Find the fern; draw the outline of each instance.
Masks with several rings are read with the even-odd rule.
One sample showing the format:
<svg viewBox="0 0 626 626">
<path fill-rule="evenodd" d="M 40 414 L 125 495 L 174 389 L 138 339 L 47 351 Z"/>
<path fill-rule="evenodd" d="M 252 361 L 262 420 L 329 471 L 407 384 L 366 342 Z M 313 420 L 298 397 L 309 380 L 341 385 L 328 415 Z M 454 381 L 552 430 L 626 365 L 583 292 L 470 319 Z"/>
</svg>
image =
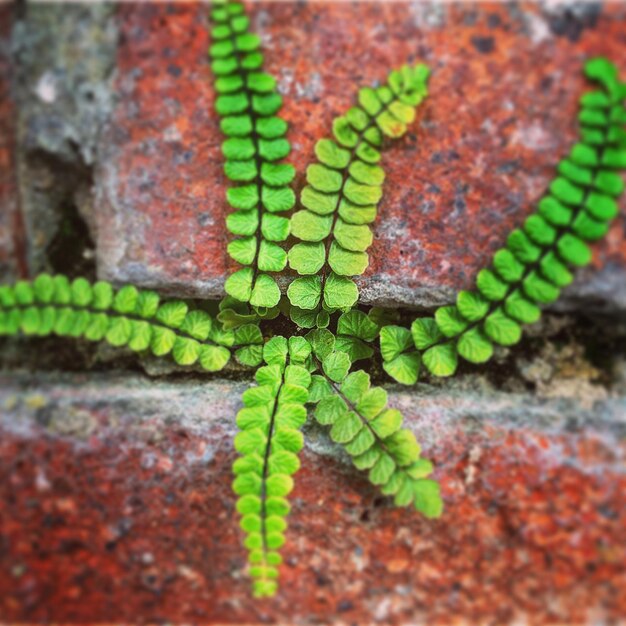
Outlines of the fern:
<svg viewBox="0 0 626 626">
<path fill-rule="evenodd" d="M 588 264 L 593 257 L 587 243 L 601 238 L 618 212 L 617 197 L 624 191 L 624 182 L 617 171 L 626 168 L 626 113 L 623 103 L 626 98 L 626 84 L 619 81 L 616 66 L 604 59 L 593 59 L 584 66 L 587 77 L 599 84 L 599 89 L 586 94 L 581 99 L 581 140 L 558 165 L 558 177 L 551 183 L 548 194 L 540 201 L 536 212 L 527 218 L 522 226 L 511 233 L 504 248 L 495 253 L 491 266 L 478 272 L 475 291 L 460 291 L 454 305 L 440 307 L 431 318 L 416 318 L 410 330 L 397 326 L 387 326 L 381 330 L 380 345 L 385 370 L 400 383 L 411 384 L 417 380 L 421 362 L 434 376 L 450 376 L 457 370 L 459 357 L 473 363 L 484 363 L 491 358 L 495 345 L 512 346 L 521 339 L 522 325 L 536 322 L 541 314 L 541 306 L 555 301 L 563 288 L 573 281 L 573 269 Z"/>
<path fill-rule="evenodd" d="M 200 309 L 190 310 L 189 304 L 179 300 L 162 302 L 155 292 L 126 286 L 116 291 L 109 282 L 101 281 L 92 284 L 84 278 L 77 278 L 70 282 L 66 276 L 41 274 L 33 281 L 19 281 L 14 286 L 0 285 L 0 335 L 64 336 L 94 341 L 105 341 L 116 347 L 126 346 L 136 352 L 150 351 L 158 357 L 170 355 L 177 364 L 188 366 L 198 363 L 205 371 L 215 372 L 223 369 L 230 359 L 232 346 L 240 346 L 235 354 L 242 364 L 256 365 L 260 362 L 263 340 L 258 327 L 251 325 L 244 326 L 233 332 L 224 330 L 208 313 Z"/>
<path fill-rule="evenodd" d="M 368 265 L 367 250 L 374 239 L 369 225 L 374 221 L 385 175 L 380 163 L 383 137 L 396 138 L 402 136 L 415 116 L 415 108 L 427 94 L 426 82 L 430 71 L 423 64 L 412 67 L 406 66 L 390 73 L 387 84 L 377 88 L 364 88 L 359 91 L 358 104 L 333 122 L 333 139 L 321 139 L 315 146 L 317 162 L 307 167 L 307 183 L 300 196 L 301 209 L 293 214 L 290 225 L 291 234 L 301 241 L 291 247 L 288 254 L 289 266 L 303 276 L 291 282 L 287 293 L 293 309 L 292 320 L 303 327 L 325 327 L 328 323 L 328 312 L 348 309 L 356 304 L 358 297 L 357 285 L 349 277 L 362 274 Z"/>
<path fill-rule="evenodd" d="M 495 254 L 491 266 L 478 273 L 475 290 L 459 292 L 455 305 L 440 307 L 432 317 L 416 318 L 410 329 L 397 325 L 398 314 L 373 307 L 368 313 L 355 309 L 359 292 L 352 278 L 363 273 L 368 265 L 368 250 L 385 175 L 380 163 L 384 138 L 400 138 L 414 119 L 416 107 L 427 94 L 428 69 L 423 64 L 391 72 L 385 86 L 359 90 L 358 104 L 333 122 L 333 138 L 316 142 L 316 162 L 309 166 L 299 208 L 290 220 L 284 215 L 294 207 L 294 167 L 281 161 L 290 153 L 286 122 L 277 116 L 282 103 L 274 78 L 262 71 L 263 57 L 241 3 L 222 0 L 213 3 L 211 61 L 217 95 L 215 107 L 221 121 L 225 175 L 232 183 L 225 196 L 232 211 L 225 222 L 234 239 L 227 245 L 230 256 L 243 266 L 227 279 L 217 318 L 180 300 L 162 302 L 157 293 L 128 286 L 115 290 L 111 284 L 43 274 L 33 280 L 0 287 L 0 335 L 64 336 L 81 338 L 173 358 L 181 366 L 199 365 L 210 373 L 224 368 L 233 353 L 239 364 L 256 368 L 256 384 L 244 392 L 237 422 L 233 484 L 256 597 L 272 596 L 276 591 L 291 490 L 304 440 L 300 429 L 307 419 L 306 403 L 314 405 L 314 417 L 349 454 L 355 466 L 399 506 L 411 506 L 429 518 L 439 516 L 443 508 L 439 485 L 430 477 L 434 466 L 424 458 L 414 435 L 403 426 L 402 412 L 388 406 L 387 391 L 371 384 L 369 373 L 352 369 L 355 362 L 372 358 L 377 337 L 385 370 L 400 383 L 415 384 L 423 364 L 435 376 L 453 375 L 460 357 L 478 364 L 491 359 L 495 345 L 513 345 L 520 339 L 522 325 L 538 320 L 541 306 L 554 301 L 573 278 L 572 268 L 587 264 L 592 256 L 587 243 L 605 235 L 625 185 L 616 170 L 626 169 L 625 84 L 619 81 L 615 67 L 603 58 L 586 63 L 586 75 L 601 87 L 581 98 L 581 140 L 558 166 L 558 176 L 534 213 L 508 237 L 506 246 Z M 261 321 L 275 319 L 282 312 L 308 334 L 264 339 L 259 326 Z M 274 275 L 288 265 L 299 274 L 283 299 Z M 281 246 L 291 234 L 298 241 L 287 251 Z"/>
<path fill-rule="evenodd" d="M 257 385 L 246 390 L 243 395 L 244 406 L 237 415 L 237 424 L 240 430 L 235 439 L 235 447 L 240 455 L 233 467 L 236 477 L 232 487 L 238 496 L 237 509 L 242 516 L 240 525 L 247 535 L 244 545 L 249 549 L 250 574 L 253 579 L 254 595 L 258 597 L 271 596 L 277 591 L 278 566 L 282 560 L 277 550 L 284 544 L 286 525 L 285 518 L 291 508 L 286 498 L 293 486 L 292 476 L 301 465 L 297 456 L 303 445 L 303 438 L 300 429 L 306 420 L 307 412 L 305 408 L 311 376 L 304 365 L 312 349 L 303 337 L 292 337 L 288 340 L 278 335 L 267 342 L 263 350 L 263 357 L 266 365 L 258 369 L 256 376 Z"/>
<path fill-rule="evenodd" d="M 399 506 L 412 505 L 428 518 L 440 516 L 443 507 L 438 483 L 427 478 L 434 470 L 431 462 L 420 457 L 421 448 L 410 430 L 402 428 L 403 417 L 400 411 L 387 406 L 387 393 L 382 387 L 371 387 L 369 374 L 361 370 L 349 373 L 352 363 L 347 354 L 336 350 L 336 339 L 329 330 L 315 329 L 306 336 L 311 345 L 314 363 L 320 373 L 312 376 L 309 401 L 315 404 L 314 416 L 319 423 L 330 428 L 329 434 L 334 441 L 342 445 L 351 456 L 354 464 L 359 470 L 368 470 L 368 477 L 372 484 L 379 486 L 384 495 L 393 495 L 395 504 Z"/>
<path fill-rule="evenodd" d="M 284 270 L 288 255 L 279 244 L 287 239 L 289 232 L 289 220 L 280 214 L 294 207 L 295 196 L 289 185 L 296 174 L 292 165 L 279 162 L 290 153 L 290 145 L 286 138 L 287 123 L 276 115 L 282 104 L 282 97 L 276 92 L 276 79 L 262 71 L 263 55 L 259 52 L 260 38 L 249 31 L 249 18 L 245 16 L 242 4 L 235 2 L 216 2 L 211 12 L 213 44 L 209 47 L 217 94 L 215 108 L 221 119 L 220 128 L 227 138 L 222 145 L 225 175 L 234 183 L 227 191 L 227 203 L 235 210 L 227 216 L 227 229 L 237 237 L 228 244 L 228 252 L 233 259 L 245 267 L 232 274 L 225 283 L 225 291 L 235 299 L 261 309 L 275 307 L 280 299 L 280 291 L 275 279 L 270 273 Z"/>
</svg>

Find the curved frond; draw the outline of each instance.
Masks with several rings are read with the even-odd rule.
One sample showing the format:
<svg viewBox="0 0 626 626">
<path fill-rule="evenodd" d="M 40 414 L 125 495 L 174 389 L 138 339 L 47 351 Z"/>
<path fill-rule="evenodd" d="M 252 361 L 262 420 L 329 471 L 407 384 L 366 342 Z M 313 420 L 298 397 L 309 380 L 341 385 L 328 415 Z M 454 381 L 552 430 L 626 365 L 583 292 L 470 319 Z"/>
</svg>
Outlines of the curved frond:
<svg viewBox="0 0 626 626">
<path fill-rule="evenodd" d="M 392 495 L 397 506 L 411 505 L 427 517 L 438 517 L 443 509 L 438 482 L 427 477 L 433 472 L 433 463 L 421 457 L 421 449 L 412 431 L 402 428 L 403 418 L 401 411 L 388 406 L 387 392 L 383 388 L 371 386 L 370 375 L 361 370 L 350 372 L 351 362 L 347 354 L 336 349 L 336 340 L 330 331 L 319 329 L 310 332 L 307 336 L 313 350 L 313 360 L 319 373 L 313 375 L 308 400 L 315 405 L 314 415 L 319 424 L 330 427 L 329 436 L 347 451 L 358 469 L 367 470 L 370 482 L 379 487 L 384 495 Z"/>
<path fill-rule="evenodd" d="M 238 360 L 246 365 L 259 365 L 262 340 L 258 327 L 249 325 L 234 332 L 226 330 L 208 313 L 181 300 L 162 301 L 157 293 L 128 285 L 116 290 L 110 283 L 103 281 L 92 283 L 81 277 L 70 281 L 66 276 L 41 274 L 33 281 L 19 281 L 13 285 L 0 285 L 0 335 L 62 336 L 85 339 L 89 341 L 104 341 L 116 347 L 127 347 L 136 352 L 150 351 L 156 356 L 169 356 L 180 365 L 188 366 L 197 364 L 207 372 L 215 372 L 223 369 L 231 357 L 231 348 L 240 346 L 235 353 Z"/>
<path fill-rule="evenodd" d="M 599 84 L 599 89 L 585 94 L 580 101 L 581 139 L 558 165 L 558 173 L 534 213 L 509 235 L 505 246 L 494 254 L 491 265 L 478 273 L 474 291 L 460 291 L 454 305 L 440 307 L 433 316 L 414 320 L 411 331 L 397 326 L 387 326 L 381 331 L 380 344 L 385 370 L 400 383 L 410 384 L 416 381 L 421 362 L 434 376 L 450 376 L 456 371 L 460 357 L 472 363 L 483 363 L 491 358 L 495 345 L 510 346 L 520 341 L 523 325 L 536 322 L 541 314 L 541 307 L 555 301 L 563 289 L 573 281 L 575 268 L 587 265 L 593 258 L 588 243 L 604 236 L 618 211 L 617 198 L 623 193 L 624 183 L 619 171 L 626 169 L 626 112 L 624 106 L 626 83 L 620 82 L 615 66 L 606 59 L 597 58 L 584 65 L 587 77 Z"/>
<path fill-rule="evenodd" d="M 278 565 L 282 562 L 278 550 L 285 543 L 286 517 L 290 509 L 287 497 L 293 487 L 292 475 L 299 469 L 300 463 L 297 455 L 303 445 L 303 437 L 300 430 L 307 418 L 306 405 L 311 378 L 308 370 L 304 365 L 311 351 L 309 344 L 301 337 L 286 338 L 278 336 L 267 341 L 263 350 L 265 365 L 256 372 L 256 385 L 246 390 L 242 397 L 244 406 L 237 415 L 237 424 L 240 431 L 235 438 L 235 447 L 239 455 L 233 467 L 236 477 L 232 487 L 238 496 L 237 509 L 242 516 L 240 524 L 246 535 L 244 543 L 249 552 L 250 574 L 253 580 L 254 595 L 258 597 L 271 596 L 277 591 Z"/>
<path fill-rule="evenodd" d="M 280 162 L 290 153 L 290 145 L 286 137 L 287 123 L 277 115 L 283 100 L 276 88 L 276 79 L 263 71 L 263 56 L 260 51 L 260 38 L 250 31 L 248 19 L 240 2 L 214 2 L 211 14 L 213 42 L 209 51 L 217 95 L 215 107 L 221 119 L 220 128 L 227 138 L 222 145 L 225 173 L 232 184 L 227 191 L 226 200 L 233 211 L 227 217 L 227 228 L 235 237 L 228 245 L 228 254 L 244 267 L 230 276 L 225 283 L 225 291 L 236 300 L 264 309 L 275 307 L 280 299 L 280 290 L 272 273 L 283 271 L 287 263 L 287 254 L 280 244 L 288 238 L 290 221 L 281 213 L 291 210 L 296 200 L 290 185 L 296 173 L 292 165 Z"/>
<path fill-rule="evenodd" d="M 387 84 L 376 88 L 364 88 L 359 91 L 358 104 L 333 121 L 333 138 L 320 139 L 315 146 L 316 161 L 307 168 L 306 176 L 307 182 L 300 195 L 300 208 L 291 218 L 290 233 L 300 241 L 290 248 L 288 258 L 290 267 L 301 275 L 290 284 L 287 294 L 293 308 L 292 316 L 293 322 L 310 324 L 311 320 L 319 327 L 324 327 L 327 315 L 318 319 L 315 315 L 323 309 L 327 312 L 350 309 L 358 301 L 358 289 L 351 277 L 362 274 L 368 266 L 368 250 L 373 238 L 370 225 L 375 219 L 385 175 L 380 163 L 384 138 L 397 138 L 403 135 L 415 117 L 415 108 L 427 94 L 428 67 L 420 64 L 413 67 L 405 66 L 390 73 Z"/>
</svg>

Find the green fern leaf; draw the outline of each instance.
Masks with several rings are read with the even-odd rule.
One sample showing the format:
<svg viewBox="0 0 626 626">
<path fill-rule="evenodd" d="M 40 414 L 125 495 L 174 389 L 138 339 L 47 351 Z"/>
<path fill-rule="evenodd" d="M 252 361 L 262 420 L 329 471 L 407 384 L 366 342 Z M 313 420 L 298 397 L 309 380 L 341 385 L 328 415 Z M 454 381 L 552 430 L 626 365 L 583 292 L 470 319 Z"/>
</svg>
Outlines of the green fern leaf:
<svg viewBox="0 0 626 626">
<path fill-rule="evenodd" d="M 474 327 L 460 337 L 457 343 L 456 348 L 460 356 L 472 363 L 483 363 L 489 360 L 493 354 L 493 346 L 491 342 L 479 327 Z"/>
<path fill-rule="evenodd" d="M 346 353 L 342 352 L 333 352 L 323 359 L 322 364 L 323 370 L 326 376 L 332 381 L 339 382 L 343 380 L 347 374 L 351 364 L 350 360 Z"/>
<path fill-rule="evenodd" d="M 455 337 L 464 331 L 468 325 L 468 321 L 460 312 L 456 306 L 445 306 L 438 309 L 435 314 L 435 320 L 439 329 L 444 336 L 449 337 Z"/>
<path fill-rule="evenodd" d="M 411 327 L 411 334 L 415 347 L 419 350 L 424 350 L 437 343 L 444 338 L 435 320 L 431 318 L 417 318 L 413 323 Z M 381 331 L 381 337 L 385 329 L 384 327 Z"/>
<path fill-rule="evenodd" d="M 355 283 L 350 279 L 344 276 L 340 276 L 330 271 L 326 280 L 324 287 L 324 303 L 331 311 L 348 309 L 355 305 L 358 299 L 358 289 Z"/>
<path fill-rule="evenodd" d="M 292 305 L 301 309 L 308 310 L 315 310 L 320 302 L 322 289 L 321 276 L 307 276 L 296 279 L 289 285 L 287 294 Z"/>
<path fill-rule="evenodd" d="M 236 508 L 242 516 L 240 525 L 246 536 L 244 544 L 249 550 L 250 574 L 255 595 L 260 596 L 271 595 L 276 592 L 278 571 L 276 567 L 280 562 L 280 557 L 276 551 L 285 543 L 286 519 L 290 507 L 286 498 L 294 487 L 292 476 L 300 467 L 297 455 L 302 446 L 302 436 L 299 429 L 307 418 L 304 404 L 308 399 L 308 390 L 311 383 L 311 375 L 300 363 L 309 356 L 310 348 L 304 346 L 305 340 L 287 342 L 284 337 L 274 337 L 267 342 L 263 354 L 267 365 L 259 369 L 256 376 L 257 385 L 243 393 L 244 408 L 237 415 L 237 425 L 241 429 L 235 440 L 235 447 L 240 455 L 232 467 L 236 477 L 232 488 L 239 497 Z"/>
<path fill-rule="evenodd" d="M 484 331 L 489 338 L 500 345 L 509 346 L 513 345 L 519 341 L 521 337 L 521 327 L 500 309 L 498 309 L 485 318 Z"/>
<path fill-rule="evenodd" d="M 80 277 L 71 282 L 63 275 L 52 277 L 44 274 L 39 276 L 32 282 L 20 281 L 13 287 L 0 287 L 0 304 L 8 309 L 0 318 L 0 332 L 4 334 L 21 332 L 28 335 L 44 336 L 52 334 L 95 341 L 105 340 L 115 347 L 128 346 L 132 351 L 141 352 L 150 349 L 157 357 L 172 354 L 175 361 L 182 365 L 191 365 L 197 361 L 206 347 L 208 355 L 215 354 L 214 360 L 205 355 L 206 370 L 217 371 L 223 368 L 230 358 L 230 352 L 225 346 L 233 345 L 235 338 L 214 321 L 206 312 L 199 310 L 190 311 L 186 302 L 172 301 L 161 304 L 158 294 L 127 286 L 115 292 L 110 284 L 103 281 L 92 284 Z M 255 325 L 252 331 L 239 335 L 237 342 L 244 350 L 250 344 L 263 342 L 260 332 Z"/>
<path fill-rule="evenodd" d="M 355 337 L 368 342 L 374 341 L 378 335 L 379 331 L 378 325 L 370 319 L 370 317 L 361 311 L 353 309 L 341 315 L 337 322 L 337 333 L 339 336 L 344 335 Z"/>
<path fill-rule="evenodd" d="M 52 302 L 55 289 L 53 278 L 47 274 L 41 274 L 33 281 L 34 296 L 37 301 L 44 304 Z M 0 303 L 2 299 L 0 295 Z"/>
<path fill-rule="evenodd" d="M 421 362 L 421 358 L 418 352 L 411 352 L 402 354 L 390 360 L 383 361 L 383 368 L 393 379 L 402 384 L 411 385 L 417 381 L 419 374 Z"/>
<path fill-rule="evenodd" d="M 445 377 L 453 375 L 457 368 L 458 362 L 456 349 L 451 343 L 444 343 L 443 344 L 435 345 L 426 350 L 423 354 L 423 363 L 431 374 L 440 377 Z"/>
<path fill-rule="evenodd" d="M 368 470 L 368 478 L 372 483 L 381 487 L 381 492 L 386 495 L 396 495 L 395 503 L 402 506 L 412 504 L 426 515 L 434 516 L 441 513 L 442 505 L 440 495 L 429 487 L 424 488 L 421 484 L 432 471 L 432 464 L 420 457 L 421 449 L 413 434 L 402 427 L 402 415 L 399 410 L 387 408 L 387 393 L 380 387 L 371 387 L 369 375 L 362 371 L 348 373 L 349 366 L 343 367 L 345 356 L 337 356 L 337 352 L 325 352 L 332 344 L 332 334 L 327 331 L 314 331 L 306 337 L 311 343 L 315 355 L 320 341 L 324 341 L 324 357 L 314 356 L 315 366 L 320 368 L 321 376 L 313 375 L 308 401 L 315 404 L 314 415 L 317 421 L 324 426 L 330 427 L 329 434 L 334 441 L 342 445 L 351 456 L 356 467 L 362 470 Z M 329 368 L 329 364 L 342 363 L 341 369 Z"/>
<path fill-rule="evenodd" d="M 456 302 L 458 311 L 462 317 L 469 322 L 475 322 L 481 320 L 487 313 L 489 309 L 489 303 L 480 293 L 471 291 L 460 291 L 457 297 Z M 416 346 L 423 349 L 433 344 L 426 342 L 428 345 L 417 346 L 417 341 Z M 437 342 L 437 336 L 433 339 Z"/>
<path fill-rule="evenodd" d="M 291 304 L 299 309 L 318 310 L 324 305 L 328 313 L 353 306 L 358 298 L 356 286 L 349 277 L 362 274 L 368 266 L 369 259 L 366 252 L 374 238 L 368 225 L 375 220 L 376 206 L 382 195 L 382 186 L 385 177 L 383 169 L 378 165 L 383 135 L 397 137 L 405 133 L 415 114 L 414 108 L 426 94 L 426 82 L 429 72 L 422 66 L 391 72 L 389 79 L 395 84 L 376 89 L 366 88 L 360 90 L 358 96 L 359 106 L 352 107 L 345 115 L 334 120 L 332 128 L 334 139 L 324 138 L 316 143 L 315 152 L 318 161 L 307 168 L 306 183 L 300 198 L 303 209 L 295 213 L 292 219 L 291 234 L 302 241 L 321 245 L 304 245 L 296 243 L 289 253 L 289 266 L 302 275 L 320 273 L 323 298 L 310 299 L 306 306 L 302 306 L 299 289 L 295 287 L 287 293 Z M 324 324 L 327 318 L 325 314 L 319 321 Z M 296 311 L 299 322 L 303 321 L 301 315 Z"/>
<path fill-rule="evenodd" d="M 293 214 L 291 221 L 291 234 L 302 241 L 309 242 L 321 242 L 330 234 L 333 224 L 333 220 L 331 216 L 322 216 L 307 210 L 302 210 Z"/>
<path fill-rule="evenodd" d="M 181 301 L 170 301 L 161 305 L 158 309 L 155 318 L 166 326 L 172 328 L 180 328 L 184 322 L 188 311 L 188 305 Z"/>
<path fill-rule="evenodd" d="M 129 342 L 132 334 L 132 328 L 130 320 L 123 317 L 119 317 L 112 321 L 106 334 L 106 340 L 112 345 L 117 347 L 125 345 Z M 69 328 L 64 332 L 59 332 L 59 334 L 69 334 L 70 330 Z M 74 316 L 71 326 L 75 324 L 76 320 Z M 75 316 L 76 312 L 71 314 Z"/>
<path fill-rule="evenodd" d="M 412 348 L 412 337 L 411 332 L 404 328 L 399 326 L 386 326 L 380 330 L 380 345 L 381 351 L 384 361 L 391 361 L 399 356 L 408 349 Z"/>
<path fill-rule="evenodd" d="M 521 339 L 521 324 L 534 323 L 541 317 L 539 305 L 553 302 L 559 297 L 561 289 L 572 282 L 573 275 L 568 266 L 579 267 L 590 263 L 591 252 L 586 242 L 598 239 L 608 231 L 608 223 L 619 211 L 613 196 L 623 193 L 624 183 L 617 170 L 626 167 L 622 133 L 612 132 L 614 121 L 625 116 L 623 102 L 626 91 L 618 81 L 616 68 L 608 61 L 601 59 L 588 62 L 588 75 L 601 82 L 603 89 L 582 98 L 583 109 L 580 116 L 582 141 L 574 145 L 569 155 L 556 167 L 559 174 L 551 184 L 547 195 L 539 202 L 536 213 L 525 219 L 522 229 L 516 229 L 507 237 L 506 247 L 496 252 L 491 267 L 480 270 L 475 281 L 479 292 L 465 291 L 458 294 L 456 306 L 441 307 L 435 313 L 434 320 L 424 318 L 415 320 L 412 327 L 413 340 L 418 350 L 424 350 L 422 360 L 428 370 L 436 376 L 449 376 L 457 369 L 457 354 L 474 363 L 483 363 L 493 355 L 493 343 L 509 346 Z M 394 369 L 398 351 L 383 352 L 383 367 L 398 379 Z M 381 338 L 387 336 L 387 330 L 382 329 Z M 617 113 L 606 114 L 609 108 Z"/>
<path fill-rule="evenodd" d="M 203 369 L 209 372 L 216 372 L 222 370 L 228 362 L 230 358 L 230 351 L 226 348 L 222 346 L 203 345 L 201 348 L 199 357 L 200 363 Z"/>
</svg>

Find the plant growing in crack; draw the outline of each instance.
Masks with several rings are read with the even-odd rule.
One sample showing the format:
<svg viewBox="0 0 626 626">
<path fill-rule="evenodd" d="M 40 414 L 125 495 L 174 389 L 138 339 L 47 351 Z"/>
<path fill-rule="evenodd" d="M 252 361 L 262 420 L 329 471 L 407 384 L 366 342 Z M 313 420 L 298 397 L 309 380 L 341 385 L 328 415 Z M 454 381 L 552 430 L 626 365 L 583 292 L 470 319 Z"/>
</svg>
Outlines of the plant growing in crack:
<svg viewBox="0 0 626 626">
<path fill-rule="evenodd" d="M 558 299 L 560 290 L 573 280 L 572 270 L 592 260 L 587 242 L 603 237 L 618 210 L 616 200 L 625 187 L 618 171 L 626 168 L 626 84 L 619 80 L 615 67 L 604 58 L 586 62 L 585 73 L 598 87 L 581 98 L 580 140 L 557 166 L 558 175 L 533 214 L 511 233 L 488 267 L 478 272 L 475 290 L 459 292 L 455 303 L 415 320 L 409 328 L 398 325 L 394 312 L 358 306 L 358 289 L 352 278 L 366 271 L 375 218 L 385 178 L 380 155 L 386 145 L 406 132 L 427 92 L 428 70 L 423 64 L 391 71 L 384 84 L 359 90 L 356 104 L 333 122 L 331 137 L 320 139 L 298 198 L 292 187 L 296 170 L 284 160 L 290 153 L 286 122 L 278 116 L 282 102 L 274 78 L 264 72 L 259 37 L 253 34 L 241 3 L 216 1 L 211 11 L 213 43 L 210 50 L 223 141 L 224 171 L 231 184 L 227 190 L 229 254 L 241 267 L 226 279 L 226 296 L 214 311 L 211 303 L 188 303 L 181 300 L 162 301 L 157 293 L 129 285 L 116 289 L 108 282 L 45 275 L 0 288 L 0 334 L 68 336 L 173 358 L 178 365 L 220 372 L 232 357 L 255 370 L 255 384 L 244 392 L 237 422 L 234 489 L 256 597 L 275 594 L 291 493 L 303 443 L 302 429 L 311 406 L 313 416 L 348 453 L 357 467 L 399 506 L 411 506 L 427 517 L 439 517 L 443 507 L 438 485 L 413 433 L 402 427 L 402 412 L 389 406 L 385 389 L 372 385 L 368 372 L 353 365 L 380 353 L 385 371 L 397 382 L 414 385 L 423 366 L 433 376 L 454 375 L 460 358 L 475 364 L 489 361 L 496 345 L 510 346 L 520 341 L 523 325 L 538 321 L 542 306 Z M 267 322 L 281 315 L 291 322 L 292 334 L 273 336 Z M 277 278 L 288 267 L 296 273 L 284 294 Z"/>
</svg>

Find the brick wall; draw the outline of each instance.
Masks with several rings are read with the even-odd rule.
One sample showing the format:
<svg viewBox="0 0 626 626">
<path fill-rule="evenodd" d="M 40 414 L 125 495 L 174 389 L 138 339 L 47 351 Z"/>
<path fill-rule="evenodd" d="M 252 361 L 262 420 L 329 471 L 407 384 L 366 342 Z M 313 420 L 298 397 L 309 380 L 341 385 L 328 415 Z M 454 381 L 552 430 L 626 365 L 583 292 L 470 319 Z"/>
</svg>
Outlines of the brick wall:
<svg viewBox="0 0 626 626">
<path fill-rule="evenodd" d="M 432 523 L 390 506 L 348 463 L 319 427 L 307 426 L 308 442 L 297 481 L 281 593 L 263 604 L 251 601 L 230 489 L 234 416 L 248 377 L 230 371 L 231 380 L 160 368 L 122 353 L 33 341 L 1 342 L 0 421 L 0 622 L 170 621 L 235 623 L 616 623 L 626 618 L 625 495 L 626 342 L 619 322 L 626 310 L 625 204 L 607 239 L 595 246 L 593 267 L 581 273 L 558 307 L 518 348 L 502 351 L 490 368 L 464 368 L 452 382 L 426 381 L 410 390 L 389 386 L 392 405 L 400 407 L 437 469 L 447 507 L 443 518 Z M 444 302 L 468 285 L 509 231 L 527 215 L 553 175 L 553 166 L 576 137 L 575 111 L 584 82 L 579 69 L 585 57 L 605 53 L 626 72 L 626 4 L 582 4 L 260 3 L 250 6 L 254 26 L 262 36 L 268 65 L 285 97 L 299 186 L 315 140 L 327 133 L 331 119 L 349 105 L 357 86 L 383 78 L 389 67 L 420 58 L 432 66 L 431 93 L 410 133 L 386 153 L 387 182 L 368 270 L 360 282 L 364 301 L 423 308 Z M 5 280 L 46 270 L 69 271 L 150 286 L 168 294 L 219 297 L 231 262 L 225 254 L 223 176 L 206 49 L 209 43 L 203 4 L 141 4 L 106 5 L 29 5 L 13 16 L 11 6 L 0 7 L 0 272 Z"/>
</svg>

